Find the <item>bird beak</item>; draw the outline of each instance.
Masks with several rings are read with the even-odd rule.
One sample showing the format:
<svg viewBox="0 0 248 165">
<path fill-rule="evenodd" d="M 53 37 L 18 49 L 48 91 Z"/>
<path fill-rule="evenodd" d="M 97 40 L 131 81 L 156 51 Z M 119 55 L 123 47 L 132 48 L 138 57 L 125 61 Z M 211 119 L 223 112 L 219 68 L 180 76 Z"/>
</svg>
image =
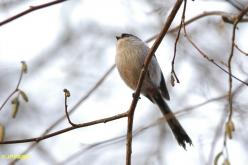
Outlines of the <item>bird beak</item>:
<svg viewBox="0 0 248 165">
<path fill-rule="evenodd" d="M 116 38 L 118 41 L 121 37 L 120 36 L 116 36 Z"/>
</svg>

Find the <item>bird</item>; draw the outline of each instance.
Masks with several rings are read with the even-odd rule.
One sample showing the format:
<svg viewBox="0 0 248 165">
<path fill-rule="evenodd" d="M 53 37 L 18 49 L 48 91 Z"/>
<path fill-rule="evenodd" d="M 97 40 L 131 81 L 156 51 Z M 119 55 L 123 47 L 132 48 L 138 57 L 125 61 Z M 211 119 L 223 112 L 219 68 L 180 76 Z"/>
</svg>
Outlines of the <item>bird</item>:
<svg viewBox="0 0 248 165">
<path fill-rule="evenodd" d="M 141 94 L 148 98 L 152 103 L 156 104 L 161 111 L 167 121 L 169 126 L 177 141 L 179 145 L 186 149 L 186 144 L 192 145 L 192 141 L 169 107 L 165 100 L 169 101 L 170 99 L 169 93 L 166 86 L 165 79 L 155 55 L 154 54 L 149 64 L 148 69 L 143 82 L 141 89 Z M 117 41 L 116 46 L 116 50 L 115 63 L 120 76 L 126 84 L 128 86 L 133 90 L 135 90 L 138 82 L 141 70 L 144 65 L 145 58 L 148 53 L 150 48 L 148 47 L 146 43 L 136 36 L 131 34 L 126 33 L 122 33 L 120 36 L 116 36 Z"/>
</svg>

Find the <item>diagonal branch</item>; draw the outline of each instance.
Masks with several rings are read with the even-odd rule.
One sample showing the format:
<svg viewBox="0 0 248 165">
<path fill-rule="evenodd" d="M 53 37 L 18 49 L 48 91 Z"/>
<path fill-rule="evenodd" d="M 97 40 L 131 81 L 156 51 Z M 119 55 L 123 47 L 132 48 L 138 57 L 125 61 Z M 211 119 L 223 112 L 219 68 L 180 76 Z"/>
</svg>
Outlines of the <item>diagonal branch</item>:
<svg viewBox="0 0 248 165">
<path fill-rule="evenodd" d="M 65 1 L 68 1 L 66 0 L 56 0 L 51 2 L 50 2 L 39 5 L 33 6 L 31 6 L 27 9 L 19 13 L 4 20 L 0 22 L 0 26 L 4 25 L 16 19 L 18 19 L 18 18 L 28 14 L 36 10 L 37 10 L 48 7 L 49 6 L 55 5 L 56 4 L 61 3 Z"/>
<path fill-rule="evenodd" d="M 186 28 L 187 27 L 183 26 L 184 32 L 186 38 L 190 43 L 200 54 L 202 56 L 210 62 L 216 66 L 224 72 L 229 75 L 229 72 L 229 71 L 223 68 L 211 58 L 204 52 L 198 47 L 188 34 L 186 30 Z M 231 73 L 230 74 L 234 79 L 235 79 L 247 86 L 248 86 L 248 82 L 247 82 L 243 80 L 242 80 L 236 76 Z"/>
<path fill-rule="evenodd" d="M 37 142 L 37 143 L 45 139 L 65 133 L 73 130 L 79 128 L 95 125 L 96 124 L 105 123 L 122 118 L 127 117 L 127 112 L 123 113 L 109 117 L 96 120 L 79 124 L 77 124 L 74 126 L 68 127 L 64 129 L 51 133 L 46 135 L 34 138 L 25 139 L 17 140 L 13 140 L 0 142 L 0 144 L 9 144 L 24 143 L 33 142 Z"/>
<path fill-rule="evenodd" d="M 184 0 L 177 0 L 169 16 L 168 17 L 166 22 L 162 30 L 158 36 L 156 40 L 151 48 L 148 53 L 148 54 L 145 59 L 143 68 L 142 68 L 139 79 L 136 89 L 135 93 L 134 93 L 132 102 L 128 112 L 128 122 L 127 135 L 126 161 L 126 165 L 131 165 L 132 144 L 132 136 L 133 122 L 134 112 L 140 95 L 142 84 L 148 69 L 149 64 L 152 58 L 163 39 L 165 35 L 168 31 L 170 26 L 178 11 L 183 1 Z"/>
</svg>

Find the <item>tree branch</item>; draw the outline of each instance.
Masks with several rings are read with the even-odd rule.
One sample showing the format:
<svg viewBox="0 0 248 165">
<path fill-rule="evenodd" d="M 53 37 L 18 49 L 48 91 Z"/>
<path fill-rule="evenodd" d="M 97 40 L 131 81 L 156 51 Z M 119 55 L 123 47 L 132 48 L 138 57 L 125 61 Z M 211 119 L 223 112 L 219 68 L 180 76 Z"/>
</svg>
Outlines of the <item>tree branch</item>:
<svg viewBox="0 0 248 165">
<path fill-rule="evenodd" d="M 0 144 L 11 144 L 22 143 L 33 142 L 37 142 L 37 143 L 45 139 L 62 134 L 66 132 L 68 132 L 75 129 L 84 127 L 91 126 L 96 124 L 105 123 L 122 118 L 127 117 L 128 113 L 126 112 L 124 113 L 123 113 L 109 117 L 96 120 L 84 123 L 78 124 L 77 124 L 74 126 L 68 127 L 64 129 L 51 133 L 46 135 L 34 138 L 23 139 L 19 140 L 14 140 L 4 141 L 0 142 Z"/>
<path fill-rule="evenodd" d="M 92 87 L 89 91 L 85 93 L 73 107 L 69 110 L 68 115 L 69 115 L 76 111 L 77 108 L 88 98 L 93 94 L 104 81 L 114 69 L 115 67 L 115 65 L 112 65 L 104 74 Z M 66 119 L 66 115 L 63 115 L 58 119 L 48 128 L 39 136 L 44 136 L 46 135 L 52 130 L 59 124 L 64 120 Z M 38 143 L 32 143 L 26 150 L 21 153 L 22 154 L 26 154 L 34 148 L 37 144 Z M 14 164 L 21 159 L 16 159 L 11 162 L 13 164 Z"/>
<path fill-rule="evenodd" d="M 235 42 L 234 44 L 236 45 L 234 45 L 237 50 L 246 56 L 248 56 L 248 52 L 243 51 L 240 47 L 239 49 L 239 47 Z"/>
<path fill-rule="evenodd" d="M 27 9 L 19 13 L 4 20 L 0 22 L 0 26 L 4 25 L 16 19 L 18 19 L 18 18 L 28 14 L 36 10 L 37 10 L 48 7 L 49 6 L 55 5 L 56 4 L 61 3 L 65 1 L 68 1 L 66 0 L 56 0 L 51 2 L 50 2 L 39 5 L 33 6 L 31 6 Z"/>
<path fill-rule="evenodd" d="M 186 30 L 186 28 L 187 27 L 183 26 L 185 36 L 187 39 L 191 44 L 200 54 L 201 55 L 210 62 L 226 73 L 229 75 L 229 71 L 228 71 L 220 66 L 219 64 L 214 61 L 215 60 L 211 58 L 198 47 L 193 41 L 188 34 Z M 237 77 L 231 73 L 230 75 L 235 79 L 247 86 L 248 86 L 248 82 L 246 82 Z"/>
<path fill-rule="evenodd" d="M 162 30 L 158 36 L 156 40 L 149 51 L 148 54 L 145 59 L 143 68 L 142 68 L 139 79 L 136 89 L 135 93 L 134 93 L 132 102 L 128 112 L 128 123 L 127 134 L 127 138 L 126 159 L 126 165 L 131 165 L 132 144 L 132 136 L 133 122 L 134 112 L 140 95 L 142 84 L 148 69 L 149 64 L 156 51 L 164 37 L 168 30 L 180 7 L 183 1 L 184 0 L 177 0 L 169 16 L 168 17 L 166 22 Z"/>
</svg>

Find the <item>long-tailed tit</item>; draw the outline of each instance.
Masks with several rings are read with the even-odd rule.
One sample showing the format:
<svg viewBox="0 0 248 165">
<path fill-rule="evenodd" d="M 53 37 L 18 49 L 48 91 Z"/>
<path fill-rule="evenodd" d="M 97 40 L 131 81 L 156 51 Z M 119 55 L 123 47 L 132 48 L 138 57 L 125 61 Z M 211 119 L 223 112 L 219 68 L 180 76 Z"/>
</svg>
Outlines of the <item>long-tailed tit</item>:
<svg viewBox="0 0 248 165">
<path fill-rule="evenodd" d="M 162 72 L 158 63 L 155 56 L 153 56 L 149 65 L 148 70 L 142 85 L 141 92 L 146 97 L 152 102 L 158 105 L 158 106 L 165 117 L 178 143 L 184 148 L 186 147 L 186 143 L 192 145 L 192 141 L 183 128 L 168 106 L 164 99 L 168 100 L 170 99 L 169 95 Z M 116 37 L 117 41 L 116 54 L 115 62 L 118 70 L 121 77 L 124 81 L 131 89 L 135 90 L 137 85 L 141 70 L 144 63 L 145 58 L 148 53 L 149 49 L 145 42 L 133 35 L 124 33 L 120 36 Z"/>
</svg>

